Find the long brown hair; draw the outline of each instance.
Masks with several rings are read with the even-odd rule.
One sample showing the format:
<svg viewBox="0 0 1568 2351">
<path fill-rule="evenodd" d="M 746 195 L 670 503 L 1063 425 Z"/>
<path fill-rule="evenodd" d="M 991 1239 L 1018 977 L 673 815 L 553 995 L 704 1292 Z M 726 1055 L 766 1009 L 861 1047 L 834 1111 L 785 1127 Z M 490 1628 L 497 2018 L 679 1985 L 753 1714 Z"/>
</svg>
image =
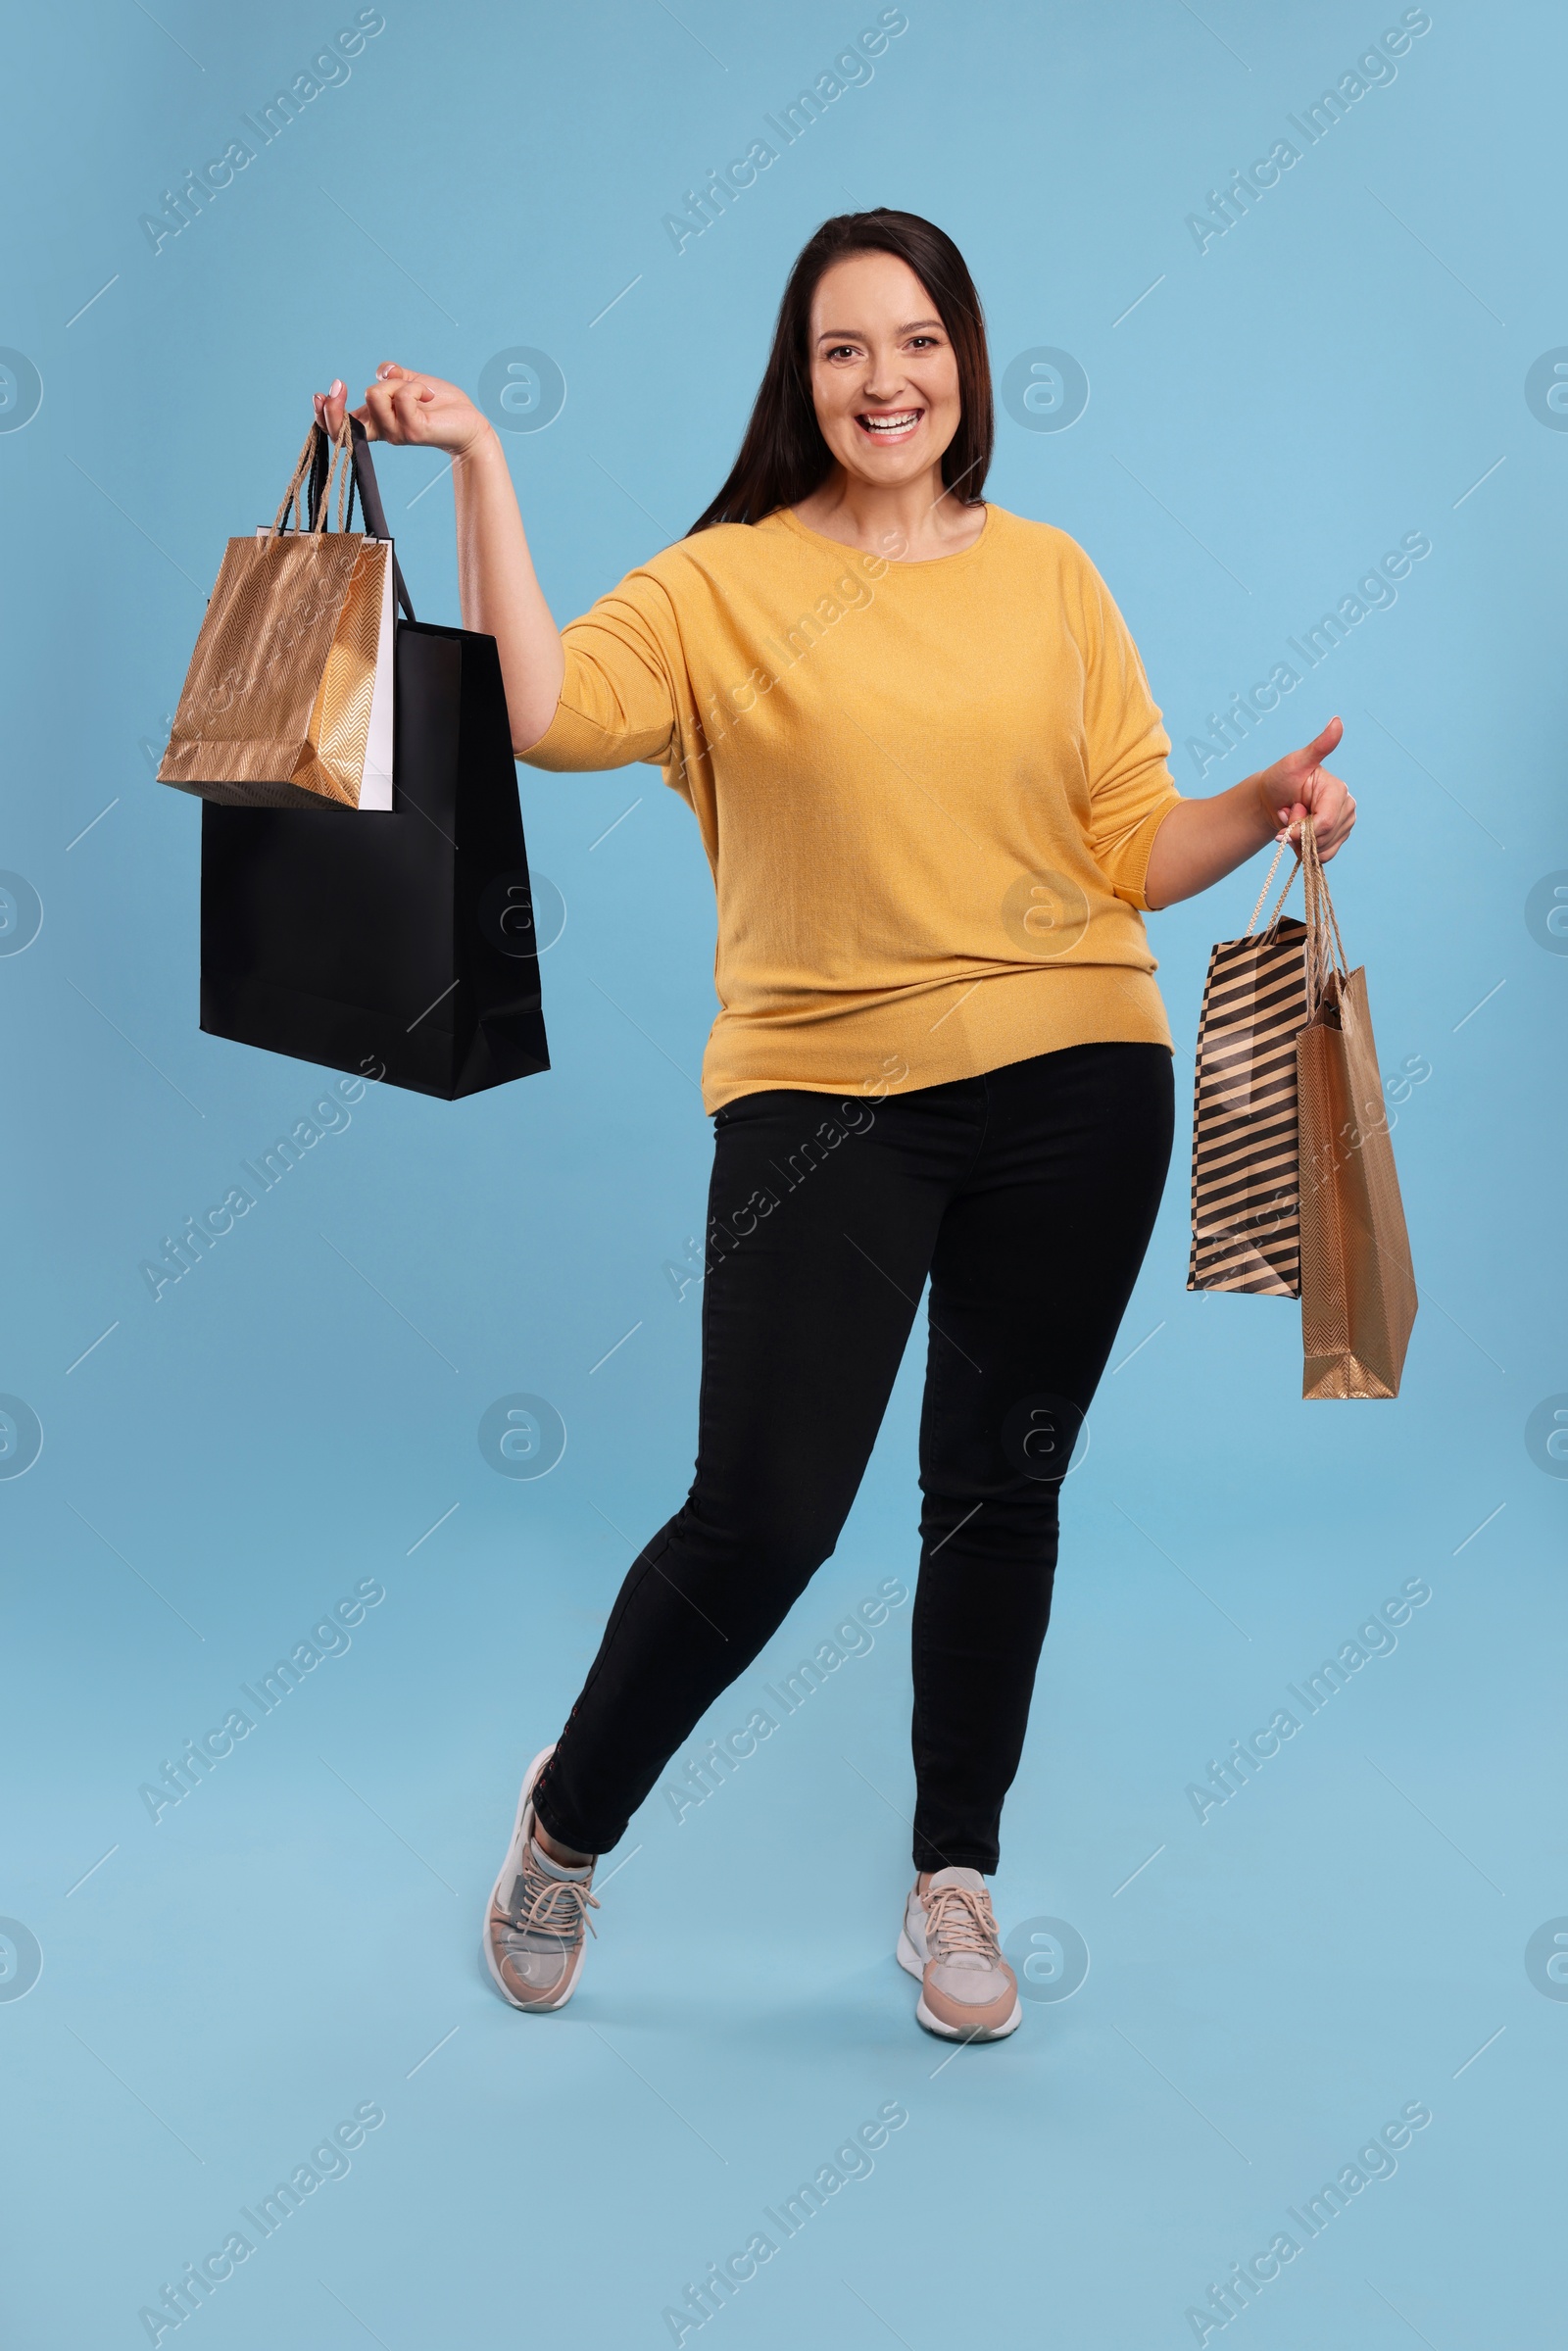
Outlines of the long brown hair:
<svg viewBox="0 0 1568 2351">
<path fill-rule="evenodd" d="M 831 218 L 821 224 L 798 256 L 783 294 L 771 350 L 738 457 L 725 483 L 687 535 L 723 522 L 755 523 L 781 507 L 796 505 L 820 486 L 835 463 L 815 419 L 808 350 L 811 303 L 819 280 L 831 266 L 858 253 L 886 252 L 906 262 L 928 292 L 955 350 L 958 375 L 961 419 L 941 463 L 942 482 L 966 506 L 979 503 L 994 448 L 994 414 L 990 367 L 981 302 L 962 255 L 944 231 L 919 216 L 885 208 Z"/>
</svg>

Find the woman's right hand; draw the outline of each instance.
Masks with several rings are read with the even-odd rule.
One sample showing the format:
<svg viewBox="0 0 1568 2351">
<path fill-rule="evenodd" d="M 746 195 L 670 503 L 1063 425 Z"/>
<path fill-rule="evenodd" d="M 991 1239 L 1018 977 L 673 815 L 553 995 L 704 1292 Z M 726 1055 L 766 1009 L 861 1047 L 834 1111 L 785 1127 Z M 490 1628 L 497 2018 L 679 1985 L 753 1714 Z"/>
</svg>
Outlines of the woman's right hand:
<svg viewBox="0 0 1568 2351">
<path fill-rule="evenodd" d="M 434 447 L 462 459 L 494 430 L 462 388 L 437 377 L 391 363 L 382 363 L 366 393 L 364 404 L 353 412 L 370 439 L 401 445 Z M 347 405 L 346 386 L 335 378 L 329 393 L 314 395 L 317 418 L 335 440 L 341 435 Z"/>
</svg>

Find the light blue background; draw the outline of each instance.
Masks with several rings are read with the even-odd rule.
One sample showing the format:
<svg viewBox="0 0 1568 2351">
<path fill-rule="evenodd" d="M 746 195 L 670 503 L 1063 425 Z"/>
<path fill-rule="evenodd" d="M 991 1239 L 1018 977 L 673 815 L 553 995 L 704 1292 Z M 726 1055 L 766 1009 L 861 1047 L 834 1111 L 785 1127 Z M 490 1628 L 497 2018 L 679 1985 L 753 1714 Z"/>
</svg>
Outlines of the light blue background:
<svg viewBox="0 0 1568 2351">
<path fill-rule="evenodd" d="M 7 2087 L 8 2340 L 22 2351 L 145 2341 L 136 2314 L 364 2100 L 386 2124 L 215 2296 L 199 2331 L 217 2347 L 668 2342 L 661 2313 L 887 2100 L 910 2121 L 714 2323 L 733 2346 L 1038 2341 L 1138 2351 L 1196 2339 L 1185 2313 L 1410 2100 L 1435 2119 L 1236 2324 L 1253 2351 L 1544 2340 L 1565 2007 L 1526 1976 L 1526 1939 L 1568 1904 L 1547 1791 L 1560 1788 L 1561 1485 L 1525 1448 L 1531 1410 L 1564 1389 L 1560 957 L 1526 929 L 1531 887 L 1563 867 L 1562 438 L 1525 405 L 1527 367 L 1568 338 L 1560 255 L 1561 12 L 1435 0 L 1430 32 L 1235 228 L 1200 255 L 1184 220 L 1400 16 L 1371 4 L 910 5 L 907 31 L 715 225 L 677 255 L 661 219 L 813 78 L 876 8 L 615 0 L 564 10 L 386 0 L 385 31 L 156 258 L 136 222 L 353 17 L 352 8 L 11 10 L 5 343 L 41 372 L 42 408 L 0 445 L 9 690 L 0 857 L 40 895 L 42 931 L 0 968 L 9 1066 L 3 1387 L 40 1417 L 42 1456 L 1 1491 L 7 1776 L 0 1906 L 39 1938 L 42 1978 L 0 2011 Z M 1002 412 L 990 495 L 1083 541 L 1134 627 L 1189 791 L 1220 789 L 1342 712 L 1359 828 L 1331 877 L 1351 959 L 1366 962 L 1383 1064 L 1430 1062 L 1394 1134 L 1423 1302 L 1396 1404 L 1303 1406 L 1294 1307 L 1186 1293 L 1186 1144 L 1067 1503 L 1059 1596 L 996 1894 L 1003 1925 L 1064 1918 L 1093 1954 L 1082 1989 L 945 2067 L 890 1956 L 907 1859 L 906 1608 L 711 1800 L 678 1824 L 657 1796 L 634 1825 L 574 2006 L 525 2021 L 480 1983 L 476 1931 L 524 1763 L 560 1727 L 629 1555 L 680 1500 L 692 1464 L 700 1300 L 663 1272 L 701 1228 L 710 1141 L 694 1080 L 711 1011 L 711 893 L 694 823 L 653 771 L 521 781 L 530 853 L 568 909 L 544 968 L 554 1071 L 455 1106 L 379 1089 L 156 1306 L 137 1266 L 319 1096 L 324 1075 L 197 1031 L 198 808 L 152 778 L 224 538 L 271 516 L 319 386 L 394 358 L 469 385 L 509 346 L 549 352 L 568 384 L 555 423 L 505 441 L 543 579 L 563 620 L 690 522 L 728 468 L 793 253 L 824 214 L 887 201 L 937 219 L 962 245 L 987 303 L 996 369 L 1036 345 L 1070 351 L 1092 391 L 1070 431 L 1028 432 Z M 841 1548 L 713 1731 L 886 1577 L 913 1574 L 915 1349 Z M 1409 530 L 1434 552 L 1241 750 L 1200 781 L 1182 742 Z M 136 1789 L 365 1577 L 386 1590 L 353 1640 L 155 1829 Z M 1412 1576 L 1432 1600 L 1249 1788 L 1200 1826 L 1183 1790 Z M 379 475 L 420 616 L 458 619 L 450 491 L 433 457 L 384 452 Z M 1262 865 L 1152 921 L 1184 1102 L 1207 947 L 1244 927 Z M 486 1405 L 514 1390 L 551 1398 L 569 1443 L 547 1479 L 496 1476 L 475 1441 Z"/>
</svg>

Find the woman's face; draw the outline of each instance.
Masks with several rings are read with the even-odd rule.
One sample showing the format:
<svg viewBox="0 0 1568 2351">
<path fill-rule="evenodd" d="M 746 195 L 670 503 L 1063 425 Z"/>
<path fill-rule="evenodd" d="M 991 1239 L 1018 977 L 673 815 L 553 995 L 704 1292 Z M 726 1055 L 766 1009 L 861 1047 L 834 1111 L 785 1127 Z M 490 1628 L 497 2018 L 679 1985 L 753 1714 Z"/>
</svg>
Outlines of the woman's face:
<svg viewBox="0 0 1568 2351">
<path fill-rule="evenodd" d="M 853 256 L 829 268 L 818 281 L 811 307 L 809 337 L 810 383 L 817 420 L 831 454 L 851 476 L 875 486 L 894 487 L 930 475 L 957 429 L 961 412 L 956 358 L 928 290 L 905 261 L 879 252 Z"/>
</svg>

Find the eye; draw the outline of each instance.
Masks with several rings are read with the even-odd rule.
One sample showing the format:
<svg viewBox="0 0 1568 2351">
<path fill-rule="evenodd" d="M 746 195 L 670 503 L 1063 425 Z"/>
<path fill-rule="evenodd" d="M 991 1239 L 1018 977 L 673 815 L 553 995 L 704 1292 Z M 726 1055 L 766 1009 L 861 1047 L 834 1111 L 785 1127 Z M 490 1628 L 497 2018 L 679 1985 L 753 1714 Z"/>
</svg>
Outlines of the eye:
<svg viewBox="0 0 1568 2351">
<path fill-rule="evenodd" d="M 851 344 L 842 344 L 828 348 L 824 356 L 830 360 L 836 359 L 842 356 L 855 356 L 857 347 Z"/>
<path fill-rule="evenodd" d="M 910 338 L 910 347 L 921 345 L 933 348 L 937 347 L 937 337 L 925 334 L 921 334 Z"/>
</svg>

